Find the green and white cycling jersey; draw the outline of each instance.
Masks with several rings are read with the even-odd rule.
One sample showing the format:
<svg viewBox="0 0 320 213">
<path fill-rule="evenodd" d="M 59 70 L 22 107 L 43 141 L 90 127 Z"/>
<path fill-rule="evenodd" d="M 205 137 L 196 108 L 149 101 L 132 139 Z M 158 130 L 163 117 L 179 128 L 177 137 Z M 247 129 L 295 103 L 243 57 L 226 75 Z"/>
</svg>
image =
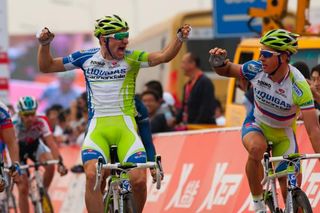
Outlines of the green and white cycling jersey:
<svg viewBox="0 0 320 213">
<path fill-rule="evenodd" d="M 68 56 L 63 58 L 63 63 L 66 70 L 71 70 L 76 68 L 80 68 L 83 70 L 86 82 L 87 92 L 88 98 L 89 118 L 98 117 L 124 115 L 135 116 L 134 96 L 135 94 L 135 81 L 140 68 L 147 67 L 149 66 L 148 61 L 148 53 L 136 50 L 132 51 L 126 50 L 125 55 L 123 60 L 108 60 L 104 59 L 99 48 L 92 49 L 75 52 Z"/>
<path fill-rule="evenodd" d="M 267 73 L 263 72 L 261 61 L 249 61 L 242 66 L 241 74 L 248 80 L 251 82 L 254 92 L 254 109 L 247 115 L 242 128 L 242 139 L 250 132 L 259 132 L 269 141 L 273 142 L 272 150 L 273 156 L 279 156 L 299 152 L 295 135 L 296 125 L 296 117 L 300 110 L 306 110 L 314 108 L 313 97 L 309 86 L 299 70 L 289 64 L 289 70 L 286 76 L 279 82 L 275 82 L 270 79 Z M 276 172 L 286 169 L 287 162 L 283 161 L 276 164 Z"/>
</svg>

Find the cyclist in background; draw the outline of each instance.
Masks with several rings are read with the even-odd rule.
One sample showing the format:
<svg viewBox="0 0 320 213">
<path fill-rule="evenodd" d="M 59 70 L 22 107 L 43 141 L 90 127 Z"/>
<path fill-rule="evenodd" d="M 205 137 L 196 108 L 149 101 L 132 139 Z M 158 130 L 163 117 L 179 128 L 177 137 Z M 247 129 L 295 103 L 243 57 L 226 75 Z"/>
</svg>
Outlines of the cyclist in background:
<svg viewBox="0 0 320 213">
<path fill-rule="evenodd" d="M 7 145 L 11 161 L 13 162 L 12 165 L 16 171 L 17 172 L 10 173 L 13 178 L 14 176 L 14 180 L 17 181 L 18 177 L 19 165 L 19 148 L 17 143 L 17 139 L 15 133 L 14 128 L 9 111 L 5 104 L 4 105 L 1 101 L 0 104 L 0 131 L 1 129 L 0 138 L 0 151 L 2 154 L 2 158 L 5 151 L 5 148 Z M 5 188 L 5 183 L 3 179 L 1 179 L 0 182 L 0 192 L 2 192 Z M 5 159 L 0 159 L 0 160 L 4 160 Z"/>
<path fill-rule="evenodd" d="M 147 160 L 150 161 L 154 162 L 156 153 L 155 147 L 153 143 L 151 129 L 150 122 L 147 109 L 140 99 L 137 97 L 135 97 L 135 105 L 137 112 L 135 119 L 138 126 L 138 132 L 141 138 L 141 140 L 143 144 L 146 151 Z M 155 174 L 156 176 L 155 170 L 151 169 L 151 173 L 154 179 L 155 177 L 156 179 Z"/>
<path fill-rule="evenodd" d="M 82 156 L 86 177 L 86 190 L 85 197 L 87 209 L 90 213 L 103 211 L 102 198 L 102 192 L 93 190 L 95 181 L 96 171 L 96 164 L 98 157 L 102 156 L 106 162 L 109 158 L 109 146 L 115 143 L 118 147 L 118 155 L 120 162 L 130 162 L 137 163 L 146 161 L 146 153 L 140 138 L 137 133 L 136 123 L 134 117 L 136 113 L 134 104 L 135 86 L 136 77 L 140 68 L 156 65 L 167 62 L 174 58 L 187 38 L 191 29 L 190 25 L 185 25 L 178 30 L 177 38 L 171 41 L 169 45 L 159 52 L 148 53 L 143 51 L 132 50 L 127 50 L 129 31 L 129 27 L 126 21 L 116 15 L 111 16 L 106 16 L 96 21 L 94 34 L 99 41 L 100 47 L 92 49 L 79 51 L 63 58 L 52 58 L 50 51 L 50 43 L 54 36 L 47 28 L 44 28 L 38 37 L 40 44 L 38 54 L 38 63 L 41 71 L 47 73 L 63 71 L 78 68 L 82 69 L 86 78 L 88 99 L 89 115 L 88 131 L 82 149 Z M 146 175 L 144 170 L 132 170 L 130 179 L 132 183 L 134 196 L 136 200 L 138 211 L 141 213 L 146 200 Z"/>
<path fill-rule="evenodd" d="M 13 121 L 17 136 L 20 152 L 19 152 L 21 164 L 26 164 L 27 159 L 31 159 L 33 161 L 45 162 L 46 161 L 55 159 L 60 160 L 58 167 L 58 171 L 61 175 L 65 175 L 67 171 L 62 162 L 62 158 L 56 145 L 51 131 L 48 124 L 47 119 L 43 116 L 36 115 L 36 112 L 38 105 L 37 101 L 31 96 L 20 97 L 17 107 L 18 109 L 18 117 Z M 23 172 L 18 183 L 20 213 L 29 213 L 29 208 L 28 195 L 29 191 L 28 180 L 28 176 L 26 172 Z M 48 190 L 50 184 L 54 175 L 54 165 L 45 166 L 45 172 L 43 178 L 44 187 Z"/>
<path fill-rule="evenodd" d="M 263 190 L 261 185 L 261 181 L 263 177 L 263 170 L 261 162 L 263 155 L 267 148 L 267 141 L 273 141 L 272 156 L 280 156 L 286 154 L 298 152 L 297 142 L 295 137 L 296 123 L 297 116 L 300 110 L 303 116 L 304 123 L 314 150 L 316 153 L 320 153 L 320 132 L 319 125 L 314 107 L 312 94 L 309 86 L 307 82 L 300 72 L 294 67 L 289 64 L 291 55 L 297 53 L 298 43 L 298 35 L 282 29 L 268 31 L 260 40 L 261 46 L 259 61 L 252 60 L 241 65 L 230 62 L 227 58 L 227 51 L 217 47 L 208 51 L 211 55 L 209 60 L 214 70 L 219 74 L 224 76 L 240 78 L 248 80 L 252 84 L 254 93 L 254 107 L 245 120 L 242 129 L 242 138 L 243 144 L 248 153 L 248 158 L 246 166 L 246 172 L 254 204 L 254 208 L 256 212 L 266 212 L 266 208 L 263 200 Z M 286 178 L 279 179 L 283 196 L 286 197 Z M 286 162 L 280 162 L 276 167 L 277 172 L 286 169 Z"/>
</svg>

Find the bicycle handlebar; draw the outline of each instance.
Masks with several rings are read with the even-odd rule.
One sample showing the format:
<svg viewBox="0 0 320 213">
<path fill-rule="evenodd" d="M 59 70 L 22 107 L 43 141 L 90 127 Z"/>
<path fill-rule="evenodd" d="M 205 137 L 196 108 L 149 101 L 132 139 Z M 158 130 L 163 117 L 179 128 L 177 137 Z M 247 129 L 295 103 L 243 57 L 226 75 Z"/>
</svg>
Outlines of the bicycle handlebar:
<svg viewBox="0 0 320 213">
<path fill-rule="evenodd" d="M 265 153 L 264 158 L 262 161 L 263 166 L 264 170 L 264 177 L 262 181 L 261 182 L 262 185 L 265 185 L 269 179 L 274 179 L 278 178 L 283 177 L 291 173 L 293 172 L 291 172 L 285 171 L 280 173 L 276 173 L 271 176 L 268 175 L 268 171 L 266 169 L 266 164 L 268 164 L 270 162 L 278 162 L 283 160 L 288 161 L 304 160 L 309 159 L 316 159 L 320 158 L 320 153 L 310 154 L 303 154 L 297 153 L 286 155 L 274 157 L 269 157 L 269 153 Z"/>
<path fill-rule="evenodd" d="M 291 161 L 301 159 L 299 160 L 310 159 L 315 159 L 320 158 L 320 153 L 315 153 L 317 154 L 297 154 L 297 156 L 286 155 L 282 156 L 273 157 L 269 157 L 269 162 L 275 162 L 284 160 L 288 160 Z"/>
<path fill-rule="evenodd" d="M 132 169 L 140 169 L 151 168 L 156 169 L 156 177 L 157 189 L 161 189 L 161 180 L 163 177 L 163 172 L 161 162 L 161 157 L 162 156 L 159 155 L 155 156 L 155 162 L 137 163 L 124 164 L 118 163 L 111 164 L 111 163 L 104 164 L 103 161 L 102 157 L 98 157 L 98 161 L 96 164 L 96 179 L 94 187 L 94 192 L 100 184 L 101 180 L 101 173 L 102 169 L 107 169 L 124 171 L 127 172 Z"/>
<path fill-rule="evenodd" d="M 35 162 L 34 164 L 30 164 L 22 165 L 21 164 L 20 169 L 26 169 L 35 167 L 46 166 L 54 164 L 59 164 L 60 162 L 60 160 L 47 160 L 49 161 L 41 162 Z"/>
</svg>

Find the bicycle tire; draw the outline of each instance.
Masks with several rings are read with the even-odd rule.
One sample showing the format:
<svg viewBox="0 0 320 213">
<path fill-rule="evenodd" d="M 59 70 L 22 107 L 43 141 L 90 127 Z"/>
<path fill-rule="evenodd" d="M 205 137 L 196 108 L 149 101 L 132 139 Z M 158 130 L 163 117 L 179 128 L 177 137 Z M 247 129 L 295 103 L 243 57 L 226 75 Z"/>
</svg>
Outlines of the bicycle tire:
<svg viewBox="0 0 320 213">
<path fill-rule="evenodd" d="M 124 207 L 124 213 L 136 213 L 138 212 L 137 209 L 135 201 L 132 193 L 129 193 L 124 195 L 123 203 Z"/>
<path fill-rule="evenodd" d="M 34 212 L 37 213 L 43 213 L 42 210 L 42 206 L 40 201 L 36 201 L 35 203 L 34 201 Z"/>
<path fill-rule="evenodd" d="M 41 195 L 41 204 L 43 213 L 54 213 L 54 211 L 52 203 L 50 198 L 46 190 L 44 189 L 42 189 L 40 193 Z"/>
<path fill-rule="evenodd" d="M 9 204 L 11 199 L 12 206 L 9 205 L 9 209 L 12 210 L 13 210 L 14 213 L 18 213 L 17 203 L 14 195 L 11 190 L 8 192 L 8 202 Z"/>
<path fill-rule="evenodd" d="M 264 198 L 266 206 L 268 207 L 270 212 L 273 213 L 277 212 L 275 210 L 275 209 L 273 201 L 273 199 L 271 191 L 266 192 L 268 193 L 264 193 Z"/>
<path fill-rule="evenodd" d="M 309 200 L 306 194 L 299 188 L 298 188 L 293 191 L 293 208 L 295 213 L 296 213 L 300 210 L 305 213 L 312 213 L 313 211 Z"/>
<path fill-rule="evenodd" d="M 5 213 L 9 212 L 8 205 L 8 203 L 6 202 L 2 202 L 0 206 L 0 213 Z"/>
<path fill-rule="evenodd" d="M 284 212 L 280 209 L 279 208 L 275 209 L 273 199 L 272 193 L 273 192 L 269 191 L 268 192 L 264 194 L 265 198 L 264 197 L 265 203 L 271 213 L 282 213 Z"/>
<path fill-rule="evenodd" d="M 104 201 L 104 213 L 114 213 L 114 209 L 113 200 L 112 196 L 107 196 Z"/>
</svg>

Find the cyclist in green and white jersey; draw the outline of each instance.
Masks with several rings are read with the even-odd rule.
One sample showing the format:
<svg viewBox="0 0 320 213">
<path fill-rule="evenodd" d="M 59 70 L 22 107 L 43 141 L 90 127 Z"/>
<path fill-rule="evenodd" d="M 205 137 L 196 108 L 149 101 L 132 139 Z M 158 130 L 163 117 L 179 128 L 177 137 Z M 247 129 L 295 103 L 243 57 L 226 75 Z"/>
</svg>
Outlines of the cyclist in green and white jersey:
<svg viewBox="0 0 320 213">
<path fill-rule="evenodd" d="M 263 177 L 263 170 L 261 162 L 263 155 L 267 148 L 267 141 L 273 141 L 273 148 L 272 152 L 274 156 L 278 156 L 286 154 L 298 152 L 295 135 L 297 114 L 301 111 L 304 121 L 305 126 L 315 152 L 320 153 L 320 132 L 319 125 L 314 107 L 312 94 L 309 86 L 307 82 L 300 72 L 294 67 L 289 64 L 290 56 L 297 52 L 298 44 L 298 35 L 281 29 L 276 29 L 266 33 L 260 40 L 261 46 L 259 61 L 251 61 L 247 62 L 242 65 L 231 63 L 227 58 L 227 51 L 220 48 L 211 49 L 209 52 L 211 56 L 209 60 L 214 70 L 219 74 L 224 76 L 242 78 L 249 81 L 252 84 L 254 93 L 254 109 L 249 114 L 244 122 L 242 130 L 242 138 L 243 144 L 249 154 L 246 166 L 246 172 L 254 203 L 255 212 L 267 212 L 263 201 L 261 181 Z M 286 197 L 286 178 L 279 179 L 283 196 Z M 280 171 L 286 168 L 286 162 L 281 162 L 276 166 L 276 171 Z"/>
<path fill-rule="evenodd" d="M 89 120 L 88 129 L 82 149 L 82 156 L 86 178 L 86 191 L 85 195 L 86 205 L 89 212 L 103 212 L 102 197 L 101 192 L 93 191 L 95 179 L 95 166 L 98 157 L 102 156 L 105 161 L 109 161 L 109 146 L 115 143 L 118 147 L 118 154 L 120 162 L 132 162 L 137 163 L 146 161 L 146 155 L 145 150 L 136 130 L 137 129 L 134 117 L 136 113 L 134 102 L 135 86 L 136 78 L 140 68 L 156 65 L 167 62 L 174 58 L 182 46 L 183 41 L 187 39 L 191 28 L 189 25 L 185 25 L 178 30 L 177 38 L 170 42 L 169 46 L 158 52 L 148 53 L 143 51 L 133 50 L 127 50 L 129 31 L 128 23 L 116 15 L 111 16 L 106 16 L 96 21 L 94 34 L 99 40 L 100 47 L 76 52 L 66 57 L 60 58 L 53 58 L 50 53 L 50 43 L 54 36 L 47 28 L 44 28 L 38 38 L 40 44 L 38 55 L 38 62 L 41 71 L 47 73 L 58 72 L 77 68 L 81 68 L 85 76 L 88 99 Z M 136 170 L 131 173 L 132 186 L 138 209 L 141 213 L 146 199 L 146 180 L 145 171 Z"/>
</svg>

